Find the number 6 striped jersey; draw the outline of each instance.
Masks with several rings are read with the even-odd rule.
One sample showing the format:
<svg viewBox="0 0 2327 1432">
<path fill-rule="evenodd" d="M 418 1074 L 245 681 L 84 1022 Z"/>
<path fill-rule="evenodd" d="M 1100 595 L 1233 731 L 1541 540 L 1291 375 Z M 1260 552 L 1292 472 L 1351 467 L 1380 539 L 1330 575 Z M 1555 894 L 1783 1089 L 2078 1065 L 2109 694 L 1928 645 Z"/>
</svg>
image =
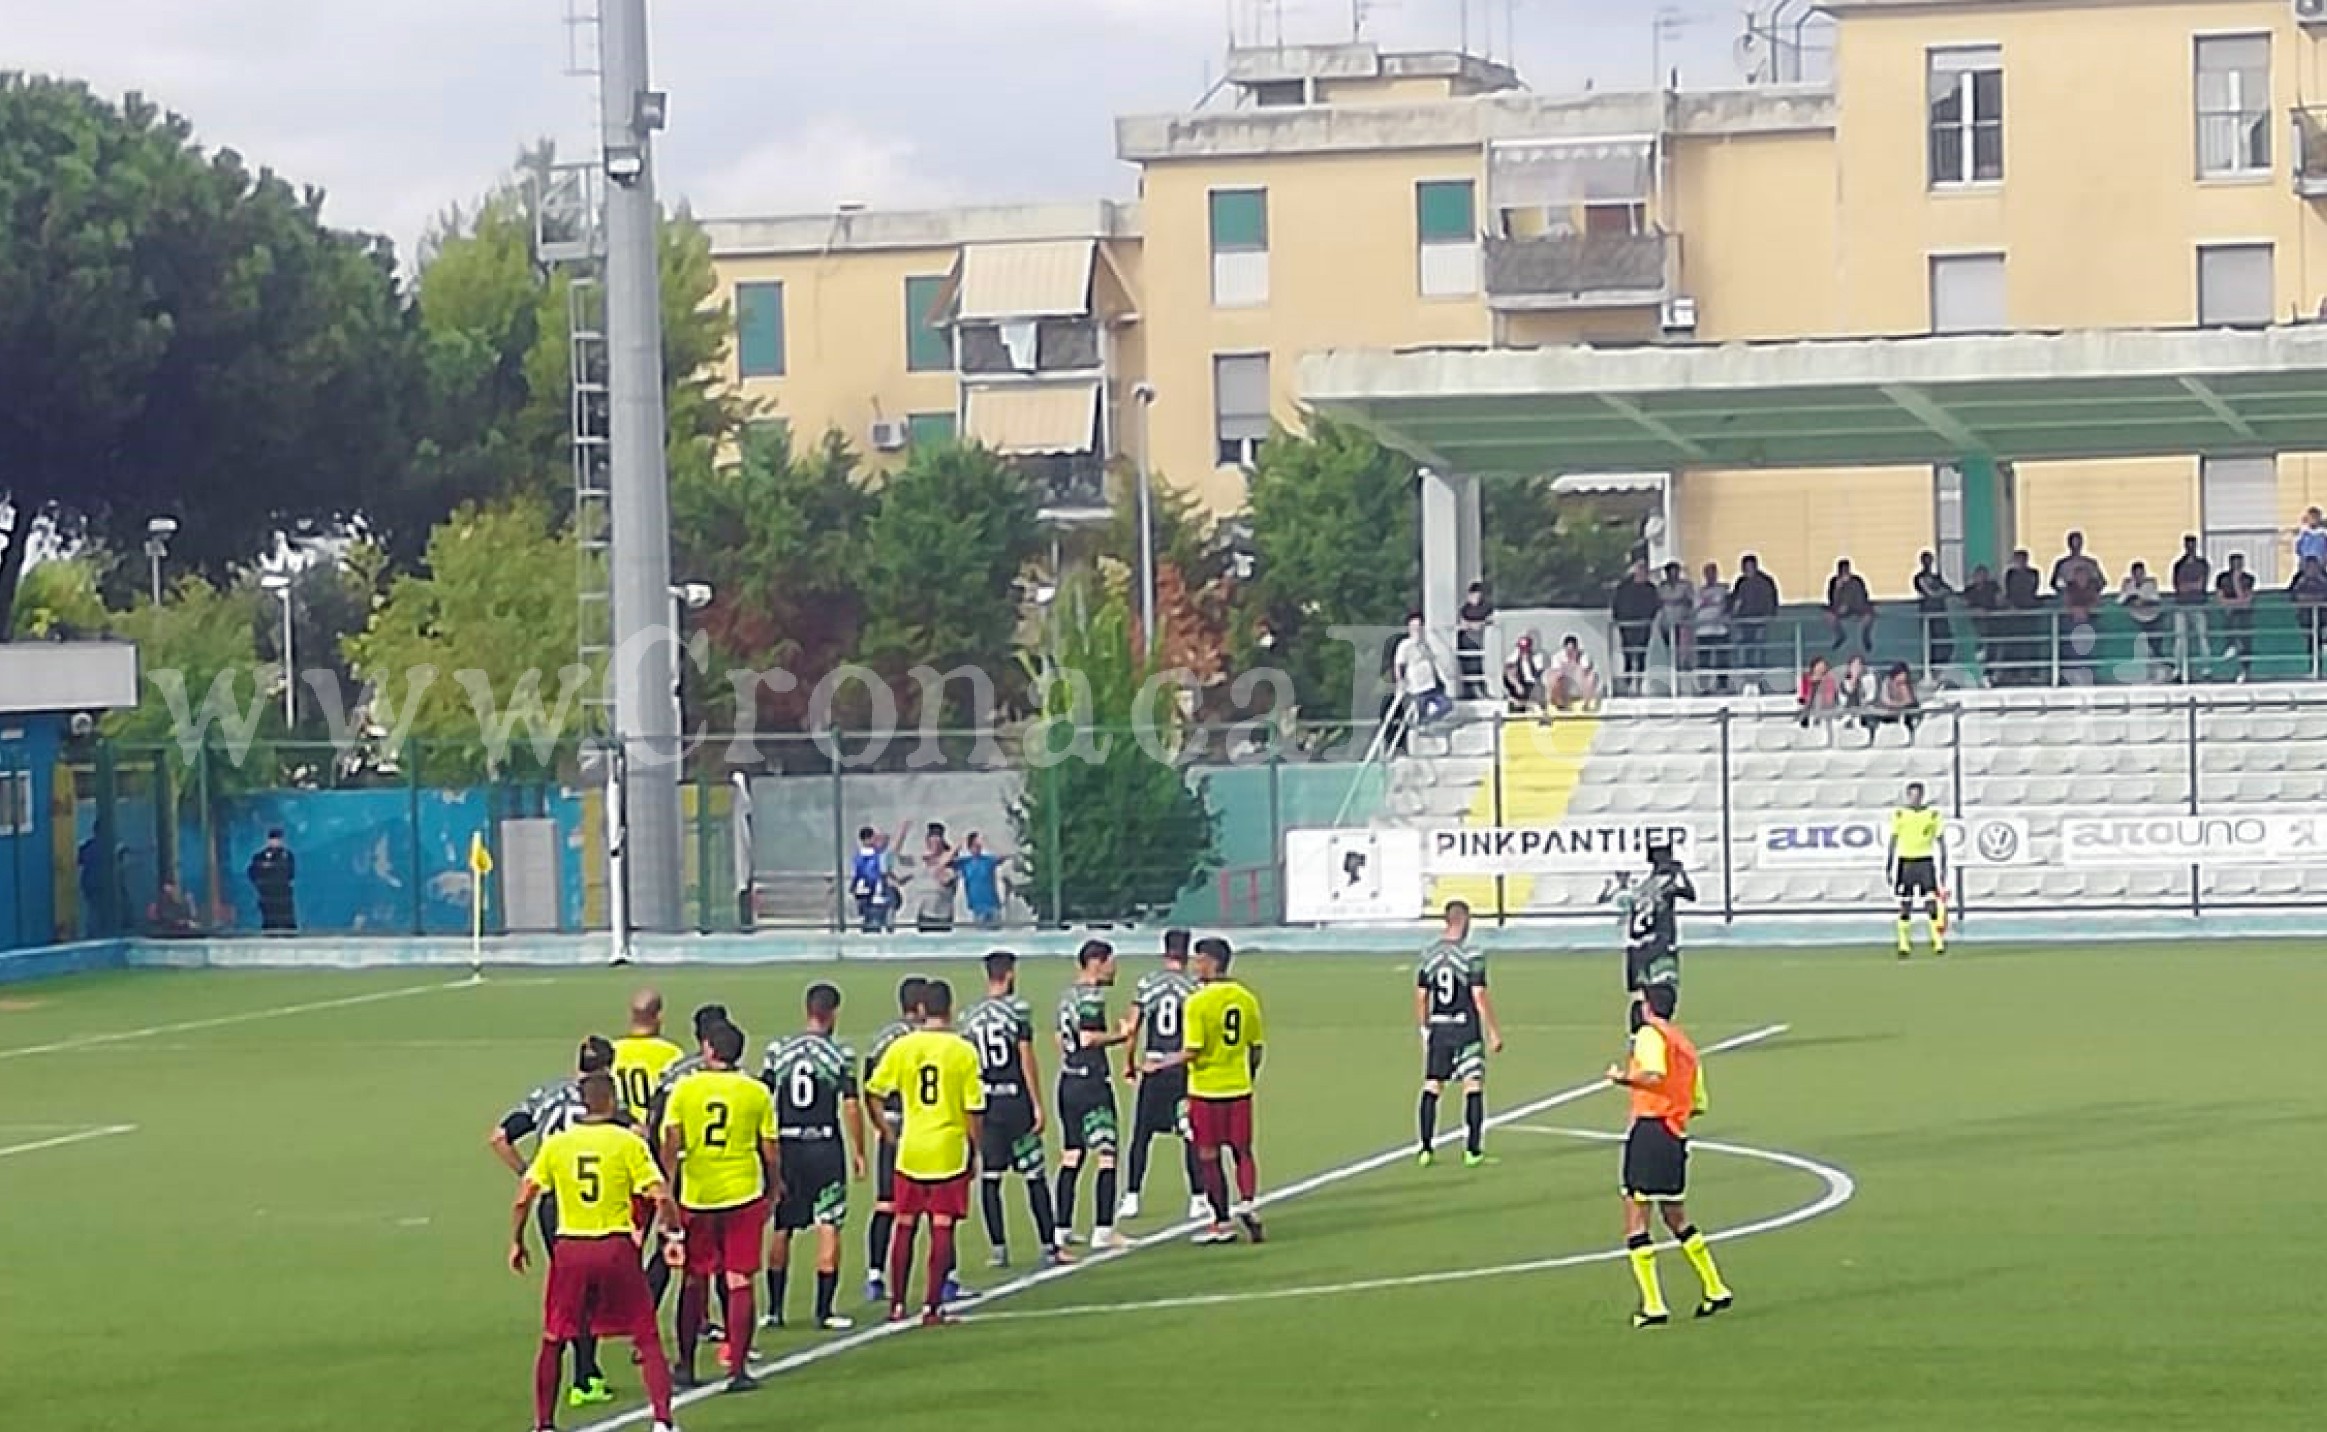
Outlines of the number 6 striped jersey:
<svg viewBox="0 0 2327 1432">
<path fill-rule="evenodd" d="M 765 1052 L 761 1080 L 774 1097 L 779 1136 L 784 1139 L 809 1141 L 828 1140 L 840 1137 L 840 1105 L 859 1096 L 854 1052 L 826 1033 L 803 1032 L 771 1043 Z"/>
</svg>

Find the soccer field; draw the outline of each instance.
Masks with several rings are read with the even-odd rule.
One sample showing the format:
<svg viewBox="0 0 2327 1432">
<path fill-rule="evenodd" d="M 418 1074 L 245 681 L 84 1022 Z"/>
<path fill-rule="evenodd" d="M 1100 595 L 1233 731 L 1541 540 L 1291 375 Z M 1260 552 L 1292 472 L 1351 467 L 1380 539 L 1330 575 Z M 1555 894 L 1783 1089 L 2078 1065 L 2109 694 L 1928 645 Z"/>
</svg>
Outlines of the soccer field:
<svg viewBox="0 0 2327 1432">
<path fill-rule="evenodd" d="M 1492 1134 L 1492 1167 L 1349 1166 L 1411 1142 L 1418 1066 L 1409 963 L 1386 958 L 1252 958 L 1236 970 L 1267 1002 L 1272 1037 L 1259 1110 L 1264 1190 L 1329 1176 L 1272 1211 L 1269 1244 L 1205 1250 L 1163 1240 L 983 1304 L 964 1326 L 892 1336 L 762 1334 L 762 1361 L 832 1345 L 747 1398 L 713 1397 L 681 1410 L 688 1431 L 929 1427 L 955 1432 L 1097 1425 L 1338 1429 L 1662 1422 L 1708 1428 L 2149 1429 L 2319 1425 L 2327 1394 L 2319 1341 L 2327 1249 L 2317 1225 L 2327 1160 L 2327 963 L 2298 946 L 2222 943 L 1966 950 L 1900 967 L 1877 945 L 1865 953 L 1692 955 L 1680 1018 L 1703 1046 L 1782 1023 L 1785 1032 L 1706 1061 L 1713 1108 L 1697 1127 L 1690 1210 L 1707 1230 L 1783 1224 L 1716 1249 L 1740 1303 L 1723 1319 L 1633 1332 L 1611 1145 L 1585 1136 L 1623 1126 L 1615 1092 L 1578 1093 L 1621 1048 L 1616 959 L 1498 956 L 1492 979 L 1511 1045 L 1490 1071 L 1495 1111 L 1569 1096 Z M 883 1019 L 900 964 L 506 974 L 466 987 L 424 973 L 99 975 L 0 990 L 0 1331 L 10 1432 L 218 1426 L 247 1431 L 524 1428 L 540 1286 L 501 1265 L 511 1183 L 483 1146 L 487 1129 L 526 1088 L 566 1072 L 579 1034 L 617 1031 L 626 994 L 645 977 L 665 988 L 678 1026 L 697 1002 L 726 1001 L 757 1047 L 797 1023 L 800 990 L 817 977 L 844 987 L 843 1031 L 861 1040 Z M 1176 1224 L 1186 1194 L 1166 1144 L 1135 1235 Z M 859 1315 L 867 1186 L 854 1188 L 843 1306 Z M 1031 963 L 1025 991 L 1046 1014 L 1068 963 Z M 973 1288 L 996 1285 L 974 1217 L 961 1260 Z M 1661 1261 L 1668 1296 L 1686 1312 L 1694 1277 L 1671 1249 Z M 606 1364 L 627 1393 L 638 1380 L 616 1345 Z M 805 1321 L 808 1278 L 795 1275 L 793 1316 Z M 970 966 L 930 965 L 970 991 Z M 1126 958 L 1118 1010 L 1145 958 Z M 569 1429 L 611 1421 L 566 1410 Z"/>
</svg>

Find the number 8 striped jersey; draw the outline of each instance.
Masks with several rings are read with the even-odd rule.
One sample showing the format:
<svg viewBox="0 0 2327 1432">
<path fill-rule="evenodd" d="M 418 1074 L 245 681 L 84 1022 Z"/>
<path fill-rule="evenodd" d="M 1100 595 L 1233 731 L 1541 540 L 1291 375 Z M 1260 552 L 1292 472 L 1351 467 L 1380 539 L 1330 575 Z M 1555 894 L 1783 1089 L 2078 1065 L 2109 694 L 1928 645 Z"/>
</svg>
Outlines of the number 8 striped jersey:
<svg viewBox="0 0 2327 1432">
<path fill-rule="evenodd" d="M 1134 991 L 1133 1002 L 1140 1014 L 1142 1034 L 1142 1061 L 1150 1067 L 1159 1060 L 1182 1049 L 1186 1000 L 1197 988 L 1195 980 L 1182 970 L 1163 969 L 1150 972 L 1141 978 Z"/>
</svg>

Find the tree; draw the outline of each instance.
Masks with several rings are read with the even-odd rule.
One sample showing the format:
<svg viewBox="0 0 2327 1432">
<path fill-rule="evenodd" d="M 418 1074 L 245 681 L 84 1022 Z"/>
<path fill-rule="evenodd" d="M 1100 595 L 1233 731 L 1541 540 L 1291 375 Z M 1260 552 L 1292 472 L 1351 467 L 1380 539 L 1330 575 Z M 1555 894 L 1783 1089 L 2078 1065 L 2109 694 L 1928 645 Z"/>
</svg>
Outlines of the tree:
<svg viewBox="0 0 2327 1432">
<path fill-rule="evenodd" d="M 0 391 L 0 497 L 13 516 L 0 545 L 0 635 L 13 630 L 8 612 L 36 525 L 70 544 L 95 535 L 116 551 L 136 550 L 151 515 L 175 512 L 184 522 L 172 544 L 172 563 L 217 577 L 266 546 L 274 532 L 335 524 L 394 487 L 410 455 L 406 424 L 419 373 L 386 242 L 324 227 L 321 193 L 248 168 L 234 151 L 203 152 L 188 123 L 133 95 L 116 107 L 77 84 L 0 74 Z"/>
<path fill-rule="evenodd" d="M 113 635 L 137 644 L 140 670 L 140 704 L 104 717 L 104 735 L 125 745 L 165 748 L 181 772 L 190 772 L 206 750 L 211 754 L 210 779 L 214 789 L 273 772 L 270 746 L 283 735 L 277 689 L 262 668 L 258 634 L 271 624 L 272 602 L 251 585 L 218 586 L 196 573 L 179 578 L 159 607 L 147 602 L 112 618 Z"/>
<path fill-rule="evenodd" d="M 421 770 L 429 779 L 449 782 L 494 775 L 523 780 L 547 779 L 581 726 L 583 697 L 597 681 L 577 666 L 579 616 L 575 593 L 576 547 L 540 500 L 519 498 L 491 507 L 465 506 L 435 529 L 426 548 L 426 573 L 397 577 L 364 633 L 347 641 L 347 653 L 367 689 L 371 720 L 377 727 L 421 741 Z"/>
<path fill-rule="evenodd" d="M 1203 706 L 1217 707 L 1231 670 L 1238 589 L 1235 552 L 1227 526 L 1214 521 L 1194 493 L 1156 481 L 1151 491 L 1150 510 L 1154 531 L 1158 624 L 1162 629 L 1161 667 L 1188 671 L 1204 689 Z M 1110 519 L 1099 543 L 1102 561 L 1118 564 L 1130 582 L 1132 611 L 1140 610 L 1136 588 L 1141 549 L 1136 478 L 1125 472 L 1111 487 Z"/>
<path fill-rule="evenodd" d="M 18 639 L 53 640 L 90 639 L 104 632 L 110 616 L 100 590 L 106 564 L 98 554 L 40 561 L 24 573 L 15 596 L 13 635 Z"/>
<path fill-rule="evenodd" d="M 1606 604 L 1611 586 L 1623 576 L 1638 524 L 1608 513 L 1587 497 L 1561 497 L 1542 479 L 1487 479 L 1482 485 L 1483 567 L 1498 607 L 1529 606 L 1599 608 Z"/>
<path fill-rule="evenodd" d="M 1054 602 L 1049 620 L 1050 654 L 1026 663 L 1042 692 L 1040 719 L 1027 731 L 1031 767 L 1011 813 L 1031 900 L 1039 907 L 1061 922 L 1126 920 L 1165 910 L 1217 866 L 1217 822 L 1202 779 L 1191 779 L 1175 760 L 1186 721 L 1171 689 L 1165 688 L 1141 710 L 1140 696 L 1152 670 L 1136 651 L 1130 609 L 1124 599 L 1080 578 L 1069 582 Z M 1080 736 L 1098 755 L 1090 761 L 1069 749 Z M 1145 745 L 1133 735 L 1143 720 L 1149 725 Z"/>
<path fill-rule="evenodd" d="M 1351 645 L 1328 635 L 1333 626 L 1397 626 L 1417 603 L 1420 564 L 1415 532 L 1415 468 L 1410 461 L 1356 428 L 1316 417 L 1305 436 L 1279 430 L 1264 444 L 1250 487 L 1249 505 L 1255 572 L 1241 596 L 1240 663 L 1286 671 L 1304 717 L 1331 719 L 1350 709 L 1355 671 Z"/>
<path fill-rule="evenodd" d="M 1002 458 L 980 447 L 947 444 L 918 447 L 880 490 L 866 529 L 862 574 L 865 627 L 861 646 L 863 659 L 897 688 L 900 716 L 917 718 L 920 687 L 904 678 L 911 667 L 925 664 L 942 673 L 970 665 L 997 678 L 997 689 L 1018 670 L 1014 657 L 1021 614 L 1018 578 L 1043 546 L 1040 507 L 1033 485 Z M 989 719 L 990 714 L 965 707 L 958 685 L 947 692 L 947 717 L 957 722 Z"/>
</svg>

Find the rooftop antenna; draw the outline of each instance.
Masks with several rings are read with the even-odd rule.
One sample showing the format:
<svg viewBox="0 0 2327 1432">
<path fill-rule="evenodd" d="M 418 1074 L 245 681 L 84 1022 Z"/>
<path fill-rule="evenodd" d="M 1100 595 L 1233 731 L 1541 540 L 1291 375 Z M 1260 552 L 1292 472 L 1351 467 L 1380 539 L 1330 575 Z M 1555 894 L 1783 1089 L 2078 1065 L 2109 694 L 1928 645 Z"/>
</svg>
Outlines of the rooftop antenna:
<svg viewBox="0 0 2327 1432">
<path fill-rule="evenodd" d="M 1667 75 L 1664 62 L 1665 48 L 1668 42 L 1677 42 L 1687 28 L 1696 23 L 1696 18 L 1676 5 L 1668 4 L 1660 7 L 1654 14 L 1652 40 L 1652 78 L 1656 89 L 1661 92 L 1669 88 L 1677 88 L 1677 69 L 1671 77 Z"/>
</svg>

